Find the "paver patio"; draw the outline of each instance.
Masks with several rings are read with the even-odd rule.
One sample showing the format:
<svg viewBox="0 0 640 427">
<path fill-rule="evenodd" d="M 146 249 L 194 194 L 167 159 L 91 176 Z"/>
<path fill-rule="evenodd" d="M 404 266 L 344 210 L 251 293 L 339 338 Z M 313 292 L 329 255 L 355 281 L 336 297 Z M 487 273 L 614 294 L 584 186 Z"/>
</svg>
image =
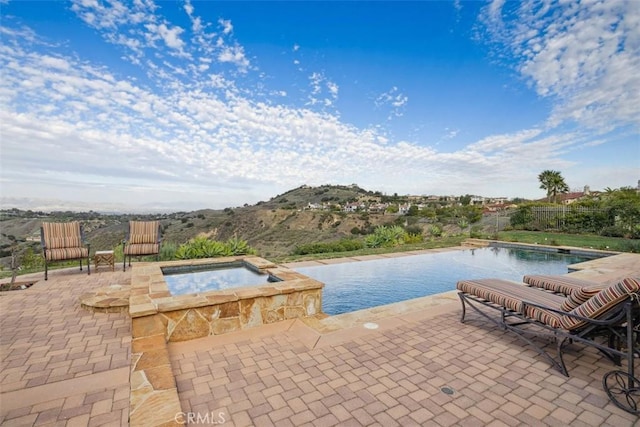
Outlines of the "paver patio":
<svg viewBox="0 0 640 427">
<path fill-rule="evenodd" d="M 467 324 L 459 323 L 460 305 L 455 301 L 433 308 L 407 312 L 388 317 L 374 316 L 378 329 L 363 328 L 364 316 L 352 325 L 322 333 L 299 320 L 290 320 L 225 335 L 167 344 L 183 413 L 176 414 L 175 425 L 190 420 L 234 426 L 429 425 L 437 426 L 518 425 L 632 426 L 638 418 L 612 405 L 601 387 L 602 375 L 615 367 L 593 350 L 573 345 L 565 358 L 572 377 L 564 378 L 535 353 L 515 338 L 492 327 L 472 313 Z M 126 313 L 93 313 L 81 308 L 77 299 L 82 293 L 114 284 L 128 286 L 130 273 L 103 271 L 87 275 L 76 270 L 54 271 L 47 282 L 42 280 L 27 290 L 0 294 L 0 425 L 17 425 L 129 425 L 131 321 Z M 640 255 L 624 258 L 625 268 L 640 268 Z M 602 264 L 594 274 L 605 276 L 615 270 L 615 266 Z"/>
<path fill-rule="evenodd" d="M 92 313 L 80 307 L 78 297 L 89 290 L 115 284 L 126 285 L 130 274 L 121 272 L 100 272 L 86 276 L 86 271 L 72 270 L 52 271 L 48 281 L 43 281 L 43 274 L 35 275 L 40 281 L 27 290 L 4 292 L 0 297 L 0 381 L 1 385 L 0 404 L 0 423 L 4 426 L 47 425 L 127 425 L 129 413 L 129 381 L 131 322 L 127 313 Z"/>
</svg>

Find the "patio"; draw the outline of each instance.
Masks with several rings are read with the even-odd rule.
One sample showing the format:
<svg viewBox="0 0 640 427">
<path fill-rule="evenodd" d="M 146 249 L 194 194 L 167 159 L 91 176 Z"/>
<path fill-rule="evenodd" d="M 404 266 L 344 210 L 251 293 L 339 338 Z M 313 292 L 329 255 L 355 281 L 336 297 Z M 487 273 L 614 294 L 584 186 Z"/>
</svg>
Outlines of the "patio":
<svg viewBox="0 0 640 427">
<path fill-rule="evenodd" d="M 436 306 L 415 304 L 404 310 L 378 311 L 370 317 L 354 316 L 351 324 L 321 328 L 315 323 L 290 320 L 228 334 L 167 344 L 181 408 L 172 423 L 193 422 L 239 426 L 252 425 L 328 426 L 333 425 L 464 425 L 517 425 L 632 426 L 638 418 L 611 405 L 601 386 L 602 375 L 615 367 L 593 350 L 577 347 L 565 357 L 572 377 L 566 379 L 515 338 L 490 327 L 477 317 L 464 324 L 459 323 L 460 303 L 454 298 L 445 298 Z M 131 318 L 125 313 L 94 313 L 81 308 L 77 298 L 85 292 L 112 285 L 129 286 L 130 273 L 103 271 L 89 275 L 74 269 L 50 272 L 49 281 L 40 280 L 28 290 L 7 292 L 0 295 L 1 328 L 0 347 L 1 362 L 0 424 L 4 426 L 23 425 L 129 425 L 131 345 L 132 337 Z M 640 274 L 640 255 L 625 254 L 616 261 L 612 258 L 594 261 L 592 268 L 575 274 L 601 281 L 623 270 Z M 147 419 L 138 417 L 141 425 L 157 425 L 151 416 Z M 363 327 L 364 321 L 375 322 L 379 327 L 373 330 Z"/>
</svg>

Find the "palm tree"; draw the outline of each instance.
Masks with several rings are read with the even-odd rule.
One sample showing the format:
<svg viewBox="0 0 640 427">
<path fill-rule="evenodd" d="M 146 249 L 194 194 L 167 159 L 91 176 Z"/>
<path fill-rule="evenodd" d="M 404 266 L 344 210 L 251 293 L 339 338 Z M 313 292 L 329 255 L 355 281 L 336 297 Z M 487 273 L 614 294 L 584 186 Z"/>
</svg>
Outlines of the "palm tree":
<svg viewBox="0 0 640 427">
<path fill-rule="evenodd" d="M 541 183 L 540 188 L 547 190 L 547 196 L 548 202 L 551 202 L 552 196 L 555 203 L 556 202 L 557 194 L 561 193 L 566 193 L 570 190 L 564 179 L 559 171 L 550 170 L 546 170 L 538 175 L 538 179 Z"/>
</svg>

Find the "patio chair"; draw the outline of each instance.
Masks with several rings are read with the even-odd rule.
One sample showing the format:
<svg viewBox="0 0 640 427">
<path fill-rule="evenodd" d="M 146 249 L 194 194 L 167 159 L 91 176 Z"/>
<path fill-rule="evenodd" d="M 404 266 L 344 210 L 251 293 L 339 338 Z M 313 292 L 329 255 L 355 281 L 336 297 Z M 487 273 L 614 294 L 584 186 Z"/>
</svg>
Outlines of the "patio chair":
<svg viewBox="0 0 640 427">
<path fill-rule="evenodd" d="M 123 245 L 123 271 L 126 271 L 126 258 L 129 257 L 129 266 L 131 266 L 131 256 L 138 256 L 155 255 L 159 261 L 159 252 L 162 239 L 160 225 L 160 221 L 129 221 L 129 227 Z"/>
<path fill-rule="evenodd" d="M 57 223 L 43 222 L 40 229 L 41 233 L 41 242 L 45 266 L 45 280 L 48 280 L 48 267 L 51 262 L 78 259 L 80 262 L 80 270 L 82 270 L 82 260 L 87 259 L 87 271 L 90 275 L 90 261 L 89 257 L 90 249 L 90 245 L 85 241 L 82 228 L 79 222 L 75 221 L 66 223 Z"/>
<path fill-rule="evenodd" d="M 464 280 L 457 283 L 462 306 L 461 322 L 465 322 L 466 306 L 471 308 L 503 329 L 511 332 L 530 345 L 564 375 L 569 375 L 562 355 L 567 345 L 574 342 L 595 348 L 616 364 L 626 361 L 627 371 L 617 370 L 608 372 L 603 378 L 603 387 L 608 396 L 615 405 L 634 414 L 640 414 L 640 380 L 634 376 L 634 360 L 640 356 L 640 278 L 629 277 L 603 288 L 601 284 L 593 288 L 585 287 L 565 297 L 550 291 L 505 280 L 497 279 Z M 529 336 L 550 338 L 556 341 L 556 354 L 555 358 L 541 345 Z M 491 316 L 481 307 L 497 310 L 501 316 Z"/>
</svg>

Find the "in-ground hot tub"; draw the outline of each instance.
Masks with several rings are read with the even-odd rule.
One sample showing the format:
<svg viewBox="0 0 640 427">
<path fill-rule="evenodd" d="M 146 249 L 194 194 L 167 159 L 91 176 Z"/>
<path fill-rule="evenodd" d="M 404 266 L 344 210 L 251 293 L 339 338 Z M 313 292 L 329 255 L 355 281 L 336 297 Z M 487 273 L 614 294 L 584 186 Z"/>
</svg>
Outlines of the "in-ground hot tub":
<svg viewBox="0 0 640 427">
<path fill-rule="evenodd" d="M 181 341 L 226 333 L 283 320 L 317 315 L 322 313 L 322 283 L 285 267 L 279 266 L 259 257 L 228 257 L 207 259 L 135 264 L 132 270 L 130 306 L 130 313 L 133 319 L 155 316 L 163 324 L 166 341 Z M 186 293 L 180 294 L 171 291 L 169 284 L 174 273 L 193 275 L 204 272 L 227 273 L 231 270 L 259 278 L 259 283 L 250 283 L 241 278 L 231 283 L 217 284 L 218 289 L 210 290 L 204 285 L 184 286 Z"/>
<path fill-rule="evenodd" d="M 248 286 L 255 286 L 280 281 L 263 270 L 251 268 L 252 265 L 242 262 L 224 263 L 167 267 L 161 268 L 170 292 L 173 296 L 219 290 L 224 290 Z"/>
</svg>

